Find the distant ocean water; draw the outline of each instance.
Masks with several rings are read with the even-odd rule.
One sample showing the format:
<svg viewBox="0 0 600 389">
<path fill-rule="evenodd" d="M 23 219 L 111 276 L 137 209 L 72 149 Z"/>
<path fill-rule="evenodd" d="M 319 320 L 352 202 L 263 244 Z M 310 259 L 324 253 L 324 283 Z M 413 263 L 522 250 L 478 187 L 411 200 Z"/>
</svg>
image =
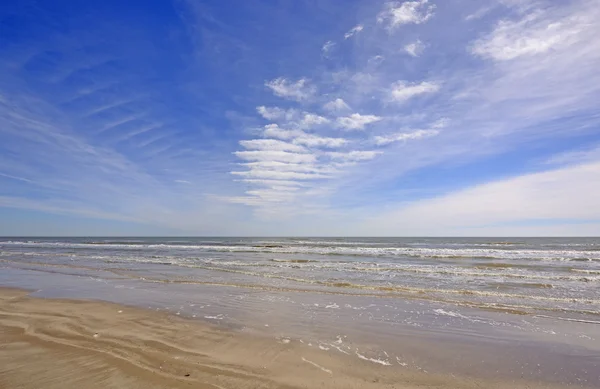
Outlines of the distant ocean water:
<svg viewBox="0 0 600 389">
<path fill-rule="evenodd" d="M 310 290 L 353 295 L 381 294 L 391 297 L 420 299 L 447 302 L 474 307 L 491 308 L 525 314 L 545 313 L 577 318 L 600 315 L 600 239 L 596 238 L 0 238 L 0 261 L 5 266 L 39 266 L 44 268 L 103 269 L 121 277 L 129 277 L 154 282 L 213 284 L 294 291 Z"/>
</svg>

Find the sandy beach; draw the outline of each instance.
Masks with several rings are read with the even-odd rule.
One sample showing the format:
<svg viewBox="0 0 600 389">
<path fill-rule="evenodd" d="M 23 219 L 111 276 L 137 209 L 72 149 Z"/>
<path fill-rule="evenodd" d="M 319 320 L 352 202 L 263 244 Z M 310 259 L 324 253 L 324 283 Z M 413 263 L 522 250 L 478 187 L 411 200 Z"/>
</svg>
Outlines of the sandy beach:
<svg viewBox="0 0 600 389">
<path fill-rule="evenodd" d="M 325 353 L 318 349 L 289 339 L 266 338 L 212 326 L 201 321 L 182 318 L 169 314 L 104 302 L 31 298 L 26 290 L 0 289 L 0 388 L 191 388 L 457 388 L 549 388 L 549 385 L 538 386 L 529 382 L 495 382 L 429 374 L 424 372 L 378 365 L 340 354 Z"/>
</svg>

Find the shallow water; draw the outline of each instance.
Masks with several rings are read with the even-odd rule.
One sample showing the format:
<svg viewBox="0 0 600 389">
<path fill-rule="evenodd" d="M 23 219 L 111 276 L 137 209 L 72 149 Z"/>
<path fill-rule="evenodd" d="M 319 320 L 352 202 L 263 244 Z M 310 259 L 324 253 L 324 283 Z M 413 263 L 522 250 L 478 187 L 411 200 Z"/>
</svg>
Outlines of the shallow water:
<svg viewBox="0 0 600 389">
<path fill-rule="evenodd" d="M 365 361 L 397 368 L 406 368 L 497 377 L 513 376 L 573 384 L 600 385 L 600 239 L 592 238 L 459 238 L 268 238 L 0 238 L 0 285 L 41 289 L 37 294 L 49 297 L 96 298 L 148 307 L 218 323 L 249 332 L 263 332 L 282 339 L 294 339 L 312 344 L 325 352 L 349 353 Z"/>
</svg>

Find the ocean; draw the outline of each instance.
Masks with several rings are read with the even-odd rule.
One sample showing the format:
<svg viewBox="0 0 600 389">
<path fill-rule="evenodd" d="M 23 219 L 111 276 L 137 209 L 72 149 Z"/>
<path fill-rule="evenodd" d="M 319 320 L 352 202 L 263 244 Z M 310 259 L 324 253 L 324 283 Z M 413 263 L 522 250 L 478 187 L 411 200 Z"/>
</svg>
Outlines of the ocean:
<svg viewBox="0 0 600 389">
<path fill-rule="evenodd" d="M 397 368 L 414 368 L 426 371 L 455 372 L 496 377 L 510 375 L 570 384 L 600 384 L 600 238 L 171 238 L 42 238 L 12 237 L 0 239 L 0 285 L 33 289 L 38 296 L 99 299 L 170 312 L 242 331 L 268 333 L 279 339 L 292 339 L 313 344 L 326 352 L 341 352 L 355 355 L 365 361 Z"/>
</svg>

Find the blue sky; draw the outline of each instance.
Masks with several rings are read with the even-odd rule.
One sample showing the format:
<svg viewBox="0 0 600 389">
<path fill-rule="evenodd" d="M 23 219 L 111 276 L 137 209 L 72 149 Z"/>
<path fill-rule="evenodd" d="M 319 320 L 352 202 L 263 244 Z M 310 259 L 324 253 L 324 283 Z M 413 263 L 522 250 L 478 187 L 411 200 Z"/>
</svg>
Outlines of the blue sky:
<svg viewBox="0 0 600 389">
<path fill-rule="evenodd" d="M 90 2 L 26 0 L 0 6 L 0 235 L 438 235 L 600 235 L 600 29 L 598 0 L 542 0 L 288 1 L 172 1 Z"/>
</svg>

